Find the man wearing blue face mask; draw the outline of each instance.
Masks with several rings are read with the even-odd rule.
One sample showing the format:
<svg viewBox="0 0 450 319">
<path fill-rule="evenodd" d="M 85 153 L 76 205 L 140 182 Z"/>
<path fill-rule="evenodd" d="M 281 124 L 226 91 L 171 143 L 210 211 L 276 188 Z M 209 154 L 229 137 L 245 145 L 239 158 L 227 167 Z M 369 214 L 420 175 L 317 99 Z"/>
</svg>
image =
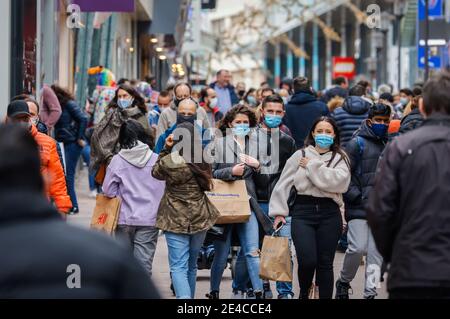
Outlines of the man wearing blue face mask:
<svg viewBox="0 0 450 319">
<path fill-rule="evenodd" d="M 372 234 L 367 222 L 365 207 L 370 193 L 374 184 L 376 170 L 378 162 L 387 142 L 387 133 L 391 115 L 391 108 L 387 105 L 379 103 L 370 107 L 368 118 L 355 133 L 353 137 L 346 146 L 346 150 L 351 162 L 351 182 L 348 191 L 344 195 L 346 214 L 346 220 L 348 224 L 348 246 L 340 276 L 336 283 L 336 299 L 349 299 L 350 283 L 354 278 L 360 265 L 361 258 L 365 255 L 367 259 L 366 266 L 366 276 L 364 294 L 364 299 L 372 299 L 376 297 L 376 290 L 382 263 L 382 258 L 376 247 Z M 373 273 L 377 274 L 375 280 L 370 280 L 369 276 Z"/>
<path fill-rule="evenodd" d="M 260 150 L 258 157 L 263 168 L 253 177 L 255 183 L 258 202 L 266 215 L 268 215 L 269 201 L 273 190 L 280 177 L 285 165 L 287 161 L 296 151 L 296 147 L 295 140 L 287 134 L 282 131 L 282 121 L 285 114 L 285 108 L 282 97 L 276 93 L 265 98 L 262 103 L 262 120 L 257 131 L 257 144 Z M 291 282 L 277 282 L 276 287 L 278 294 L 278 299 L 291 299 L 294 295 Z M 286 223 L 280 230 L 279 235 L 290 239 L 291 223 L 290 217 L 286 217 Z M 266 299 L 270 292 L 270 286 L 268 282 L 264 282 L 264 292 Z"/>
</svg>

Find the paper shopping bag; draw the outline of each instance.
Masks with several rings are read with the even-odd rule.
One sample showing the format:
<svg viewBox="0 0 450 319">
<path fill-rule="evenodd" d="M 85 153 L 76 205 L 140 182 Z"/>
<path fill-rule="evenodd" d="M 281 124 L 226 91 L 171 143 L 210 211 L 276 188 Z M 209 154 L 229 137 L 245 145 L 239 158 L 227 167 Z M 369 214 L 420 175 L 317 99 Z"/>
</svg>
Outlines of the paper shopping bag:
<svg viewBox="0 0 450 319">
<path fill-rule="evenodd" d="M 213 179 L 213 188 L 210 192 L 205 192 L 210 201 L 217 209 L 220 213 L 220 216 L 216 222 L 216 224 L 220 224 L 243 223 L 248 221 L 251 213 L 249 201 L 249 197 L 247 193 L 246 185 L 244 180 L 240 180 L 229 182 L 216 179 Z"/>
<path fill-rule="evenodd" d="M 262 279 L 267 280 L 286 282 L 292 282 L 292 269 L 291 256 L 289 246 L 289 241 L 287 237 L 266 236 L 265 235 L 261 252 L 260 263 L 260 272 L 259 274 Z"/>
<path fill-rule="evenodd" d="M 121 202 L 119 198 L 109 198 L 99 193 L 96 198 L 96 204 L 93 215 L 91 221 L 91 228 L 97 229 L 105 232 L 109 234 L 112 234 L 116 228 L 118 221 L 120 210 L 120 206 Z"/>
</svg>

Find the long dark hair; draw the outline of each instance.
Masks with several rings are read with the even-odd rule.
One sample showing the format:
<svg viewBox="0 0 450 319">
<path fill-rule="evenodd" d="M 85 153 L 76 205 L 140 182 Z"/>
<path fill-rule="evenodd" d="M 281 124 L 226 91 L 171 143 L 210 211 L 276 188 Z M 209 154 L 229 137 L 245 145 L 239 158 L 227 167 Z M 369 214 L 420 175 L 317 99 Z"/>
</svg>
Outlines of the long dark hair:
<svg viewBox="0 0 450 319">
<path fill-rule="evenodd" d="M 199 163 L 195 163 L 195 150 L 202 149 L 201 144 L 202 143 L 201 139 L 195 138 L 200 135 L 195 133 L 196 129 L 192 123 L 186 122 L 179 124 L 175 130 L 180 129 L 184 129 L 189 134 L 184 134 L 180 137 L 183 139 L 187 139 L 190 144 L 191 148 L 191 154 L 183 154 L 183 147 L 179 151 L 180 155 L 184 157 L 187 165 L 190 169 L 194 176 L 199 186 L 202 191 L 210 191 L 212 188 L 212 168 L 210 164 L 205 162 L 202 151 L 201 162 Z M 177 141 L 178 144 L 181 140 Z"/>
<path fill-rule="evenodd" d="M 243 114 L 248 116 L 249 120 L 249 125 L 250 127 L 254 127 L 258 124 L 255 113 L 248 107 L 243 105 L 236 105 L 228 111 L 220 122 L 218 128 L 219 126 L 219 128 L 225 137 L 226 131 L 229 127 L 230 129 L 231 122 L 235 119 L 238 114 Z"/>
<path fill-rule="evenodd" d="M 139 140 L 143 143 L 148 145 L 152 150 L 154 146 L 154 142 L 153 138 L 144 128 L 139 122 L 133 119 L 128 119 L 121 125 L 119 135 L 119 144 L 122 149 L 130 149 L 136 146 Z"/>
<path fill-rule="evenodd" d="M 129 85 L 125 84 L 120 84 L 116 90 L 114 98 L 111 101 L 107 107 L 108 111 L 111 108 L 117 108 L 118 106 L 118 93 L 120 89 L 124 90 L 128 93 L 133 97 L 133 101 L 132 106 L 137 106 L 144 115 L 147 114 L 147 108 L 145 104 L 145 101 L 135 88 Z"/>
<path fill-rule="evenodd" d="M 332 156 L 328 164 L 329 167 L 338 153 L 341 157 L 338 163 L 343 159 L 349 168 L 350 166 L 349 160 L 347 154 L 343 150 L 340 145 L 340 134 L 339 129 L 336 123 L 332 118 L 326 116 L 322 116 L 318 118 L 313 124 L 311 129 L 305 141 L 305 147 L 309 146 L 311 145 L 315 147 L 316 145 L 313 135 L 313 133 L 318 123 L 322 122 L 326 122 L 330 124 L 333 128 L 335 134 L 334 141 L 329 150 L 332 151 Z M 338 164 L 336 163 L 335 167 Z"/>
<path fill-rule="evenodd" d="M 72 93 L 71 94 L 68 90 L 61 87 L 55 84 L 54 84 L 50 86 L 52 87 L 51 88 L 57 97 L 60 104 L 62 108 L 70 101 L 74 101 L 76 99 L 75 98 Z"/>
</svg>

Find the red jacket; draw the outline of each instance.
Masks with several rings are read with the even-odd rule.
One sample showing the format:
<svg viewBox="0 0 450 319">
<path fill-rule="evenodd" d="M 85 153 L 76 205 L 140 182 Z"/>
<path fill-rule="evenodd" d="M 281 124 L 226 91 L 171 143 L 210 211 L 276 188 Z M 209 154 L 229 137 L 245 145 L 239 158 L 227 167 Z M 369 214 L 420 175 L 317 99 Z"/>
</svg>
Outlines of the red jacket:
<svg viewBox="0 0 450 319">
<path fill-rule="evenodd" d="M 72 204 L 67 192 L 65 177 L 63 169 L 56 148 L 56 141 L 47 135 L 38 132 L 36 127 L 33 125 L 31 129 L 31 133 L 39 146 L 41 162 L 41 171 L 46 187 L 47 196 L 54 201 L 59 211 L 67 213 L 72 208 Z"/>
</svg>

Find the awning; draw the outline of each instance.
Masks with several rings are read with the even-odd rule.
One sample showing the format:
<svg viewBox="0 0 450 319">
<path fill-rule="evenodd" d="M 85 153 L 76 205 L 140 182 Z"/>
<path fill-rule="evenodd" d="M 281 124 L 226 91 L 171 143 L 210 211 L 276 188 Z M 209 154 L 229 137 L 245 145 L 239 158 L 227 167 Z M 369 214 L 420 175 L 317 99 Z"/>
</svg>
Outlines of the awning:
<svg viewBox="0 0 450 319">
<path fill-rule="evenodd" d="M 173 0 L 171 1 L 154 1 L 154 7 L 153 12 L 157 12 L 157 14 L 154 14 L 152 23 L 150 29 L 150 33 L 155 34 L 175 34 L 177 22 L 179 18 L 180 14 L 180 10 L 181 0 Z"/>
</svg>

